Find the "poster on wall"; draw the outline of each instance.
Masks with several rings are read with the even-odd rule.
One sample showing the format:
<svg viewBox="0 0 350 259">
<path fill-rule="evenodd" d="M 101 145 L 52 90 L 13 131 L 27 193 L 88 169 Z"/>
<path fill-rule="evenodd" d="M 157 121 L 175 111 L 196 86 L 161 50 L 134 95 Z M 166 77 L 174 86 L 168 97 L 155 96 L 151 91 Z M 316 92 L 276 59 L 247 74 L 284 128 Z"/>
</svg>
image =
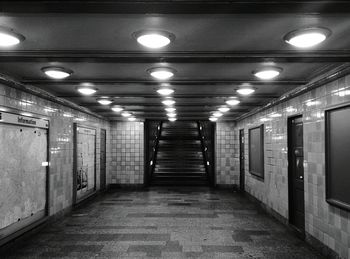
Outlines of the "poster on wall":
<svg viewBox="0 0 350 259">
<path fill-rule="evenodd" d="M 7 113 L 0 113 L 0 207 L 0 238 L 5 237 L 26 226 L 31 224 L 47 215 L 47 184 L 48 146 L 47 138 L 48 136 L 48 121 L 25 116 Z"/>
<path fill-rule="evenodd" d="M 96 156 L 96 129 L 94 129 L 75 124 L 75 170 L 74 175 L 75 183 L 75 202 L 85 198 L 92 194 L 96 189 L 96 172 L 95 168 Z"/>
</svg>

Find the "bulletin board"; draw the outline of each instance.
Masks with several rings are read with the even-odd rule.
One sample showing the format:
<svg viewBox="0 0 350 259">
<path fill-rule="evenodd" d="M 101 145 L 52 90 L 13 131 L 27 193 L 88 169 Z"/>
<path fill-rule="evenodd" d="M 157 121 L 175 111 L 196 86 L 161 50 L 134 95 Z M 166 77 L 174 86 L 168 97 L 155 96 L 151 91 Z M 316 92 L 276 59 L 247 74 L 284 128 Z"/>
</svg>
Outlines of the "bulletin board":
<svg viewBox="0 0 350 259">
<path fill-rule="evenodd" d="M 326 135 L 326 199 L 328 203 L 343 209 L 350 211 L 350 175 L 349 171 L 350 165 L 349 155 L 350 151 L 350 105 L 338 107 L 327 111 L 326 112 L 325 116 L 326 120 L 326 125 L 325 129 Z"/>
<path fill-rule="evenodd" d="M 250 173 L 261 179 L 264 179 L 264 125 L 259 125 L 261 126 L 249 129 L 249 169 Z"/>
<path fill-rule="evenodd" d="M 48 158 L 48 121 L 9 113 L 2 113 L 0 115 L 0 209 L 0 239 L 12 234 L 33 223 L 47 215 Z"/>
<path fill-rule="evenodd" d="M 91 128 L 77 124 L 74 124 L 74 140 L 75 144 L 74 155 L 74 169 L 74 202 L 76 203 L 88 197 L 96 191 L 96 129 Z"/>
</svg>

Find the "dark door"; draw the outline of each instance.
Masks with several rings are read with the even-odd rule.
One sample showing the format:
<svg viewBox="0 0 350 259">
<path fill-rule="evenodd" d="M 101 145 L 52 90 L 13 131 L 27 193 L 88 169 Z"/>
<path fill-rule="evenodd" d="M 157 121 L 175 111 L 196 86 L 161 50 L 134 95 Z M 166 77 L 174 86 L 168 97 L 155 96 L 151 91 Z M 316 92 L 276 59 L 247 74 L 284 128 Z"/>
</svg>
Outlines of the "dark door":
<svg viewBox="0 0 350 259">
<path fill-rule="evenodd" d="M 244 129 L 241 129 L 239 132 L 240 145 L 239 150 L 240 148 L 240 190 L 243 191 L 245 190 L 245 166 L 244 149 Z"/>
<path fill-rule="evenodd" d="M 303 152 L 303 126 L 302 117 L 300 116 L 298 117 L 290 118 L 288 122 L 289 124 L 288 139 L 289 175 L 289 197 L 290 223 L 296 227 L 299 231 L 304 232 L 305 224 L 304 192 L 304 170 L 303 163 L 304 159 Z"/>
<path fill-rule="evenodd" d="M 106 131 L 105 129 L 101 129 L 100 142 L 100 188 L 101 190 L 105 190 L 106 188 Z"/>
</svg>

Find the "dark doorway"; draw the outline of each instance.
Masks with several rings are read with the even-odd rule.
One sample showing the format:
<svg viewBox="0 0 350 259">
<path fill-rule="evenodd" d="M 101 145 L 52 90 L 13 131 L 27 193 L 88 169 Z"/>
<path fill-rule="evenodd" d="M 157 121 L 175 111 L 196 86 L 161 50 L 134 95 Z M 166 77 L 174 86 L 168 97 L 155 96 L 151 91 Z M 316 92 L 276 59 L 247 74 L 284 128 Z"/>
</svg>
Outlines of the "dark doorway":
<svg viewBox="0 0 350 259">
<path fill-rule="evenodd" d="M 100 142 L 100 187 L 101 191 L 105 190 L 106 188 L 106 131 L 105 129 L 101 129 Z"/>
<path fill-rule="evenodd" d="M 240 148 L 239 146 L 240 152 L 240 189 L 243 193 L 245 190 L 245 169 L 244 146 L 244 129 L 241 129 L 239 132 Z"/>
<path fill-rule="evenodd" d="M 289 119 L 288 122 L 288 144 L 289 178 L 289 212 L 290 222 L 299 232 L 304 233 L 305 224 L 304 191 L 304 170 L 303 163 L 304 159 L 303 152 L 303 122 L 301 116 L 297 116 Z"/>
</svg>

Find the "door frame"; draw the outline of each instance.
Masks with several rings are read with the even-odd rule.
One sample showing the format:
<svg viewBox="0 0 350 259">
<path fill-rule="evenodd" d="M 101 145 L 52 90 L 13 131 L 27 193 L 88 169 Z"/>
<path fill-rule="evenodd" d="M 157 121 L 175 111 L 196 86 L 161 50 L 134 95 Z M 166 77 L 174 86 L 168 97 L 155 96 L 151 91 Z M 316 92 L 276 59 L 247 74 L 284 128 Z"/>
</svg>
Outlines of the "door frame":
<svg viewBox="0 0 350 259">
<path fill-rule="evenodd" d="M 245 138 L 244 133 L 245 135 L 244 128 L 243 128 L 239 130 L 239 153 L 240 171 L 240 190 L 241 192 L 245 192 Z M 244 141 L 242 145 L 242 137 Z M 242 149 L 243 151 L 243 158 L 242 155 Z M 242 162 L 243 160 L 243 164 L 242 166 Z"/>
<path fill-rule="evenodd" d="M 103 174 L 102 176 L 101 163 L 101 153 L 102 137 L 101 139 L 102 134 L 100 133 L 100 189 L 101 191 L 105 191 L 107 186 L 107 166 L 106 160 L 107 146 L 107 130 L 103 128 L 101 128 L 100 131 L 101 132 L 104 132 L 104 145 L 105 153 L 104 162 L 104 166 L 105 170 L 104 175 Z M 102 180 L 101 182 L 102 177 L 103 176 L 104 180 L 104 185 L 102 185 Z"/>
<path fill-rule="evenodd" d="M 288 217 L 289 215 L 288 222 L 289 224 L 292 228 L 297 233 L 299 237 L 304 238 L 305 238 L 305 227 L 302 229 L 296 227 L 292 222 L 293 213 L 295 209 L 294 210 L 293 197 L 294 199 L 293 190 L 293 174 L 292 169 L 293 171 L 292 165 L 290 162 L 292 159 L 291 147 L 292 145 L 292 120 L 299 118 L 303 118 L 303 114 L 294 114 L 294 115 L 287 117 L 287 134 L 288 166 Z M 304 207 L 305 205 L 305 184 L 304 186 Z M 304 208 L 304 214 L 305 212 L 305 206 Z M 304 216 L 304 221 L 305 219 L 305 214 Z M 303 126 L 304 128 L 304 124 L 303 122 Z M 304 137 L 304 133 L 303 131 L 303 135 Z"/>
</svg>

